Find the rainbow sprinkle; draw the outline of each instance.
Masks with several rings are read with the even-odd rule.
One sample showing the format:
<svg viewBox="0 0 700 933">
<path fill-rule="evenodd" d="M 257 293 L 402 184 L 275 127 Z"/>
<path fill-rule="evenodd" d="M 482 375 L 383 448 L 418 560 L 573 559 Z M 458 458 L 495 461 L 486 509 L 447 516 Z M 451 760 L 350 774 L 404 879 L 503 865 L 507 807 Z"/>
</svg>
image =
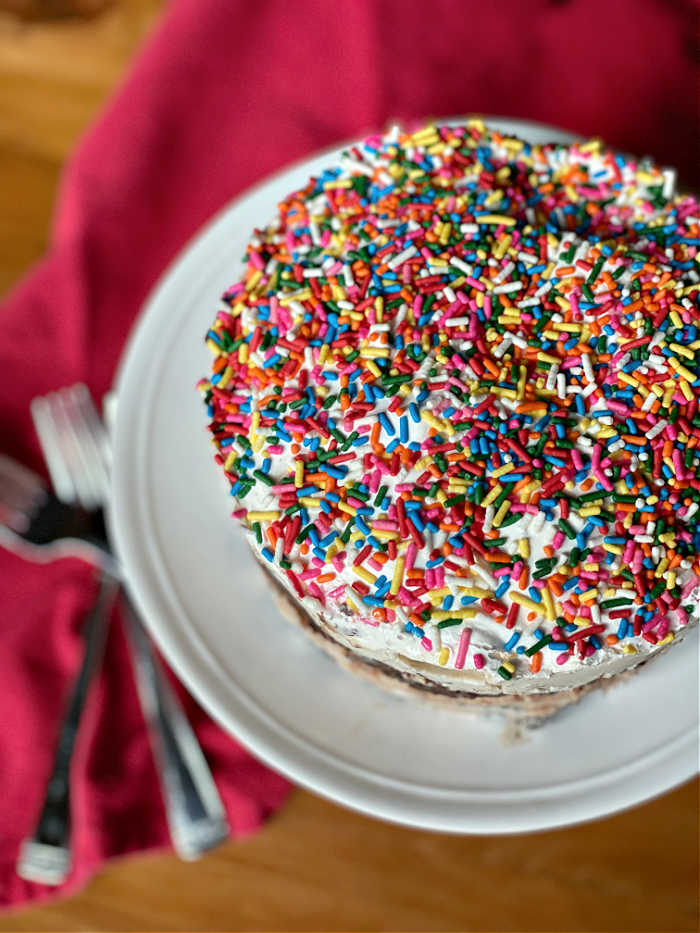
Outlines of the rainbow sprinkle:
<svg viewBox="0 0 700 933">
<path fill-rule="evenodd" d="M 277 568 L 297 596 L 376 628 L 398 632 L 413 645 L 413 655 L 451 669 L 487 669 L 496 681 L 540 674 L 570 663 L 595 664 L 608 653 L 632 654 L 666 644 L 696 616 L 700 575 L 700 202 L 674 194 L 673 173 L 608 152 L 599 143 L 535 146 L 488 130 L 478 120 L 371 137 L 343 153 L 339 163 L 281 202 L 276 220 L 249 240 L 244 277 L 229 289 L 206 339 L 214 357 L 212 376 L 199 384 L 208 406 L 211 436 L 237 508 L 233 513 L 250 531 L 264 560 Z M 478 633 L 485 619 L 500 637 L 485 644 Z"/>
</svg>

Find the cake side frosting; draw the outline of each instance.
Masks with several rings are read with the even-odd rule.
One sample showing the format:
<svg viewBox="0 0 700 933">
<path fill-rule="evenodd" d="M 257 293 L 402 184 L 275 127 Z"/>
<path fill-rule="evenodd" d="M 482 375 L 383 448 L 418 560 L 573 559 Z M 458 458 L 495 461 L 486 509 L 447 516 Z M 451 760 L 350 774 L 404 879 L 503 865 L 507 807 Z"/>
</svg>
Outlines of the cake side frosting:
<svg viewBox="0 0 700 933">
<path fill-rule="evenodd" d="M 700 468 L 699 203 L 674 194 L 672 173 L 615 155 L 594 142 L 571 146 L 531 146 L 473 122 L 369 139 L 345 152 L 339 163 L 284 200 L 274 221 L 250 239 L 244 277 L 231 288 L 207 338 L 214 355 L 213 377 L 200 383 L 208 404 L 212 435 L 240 520 L 269 569 L 339 643 L 400 669 L 420 671 L 432 681 L 487 692 L 549 692 L 616 674 L 660 652 L 698 619 Z"/>
</svg>

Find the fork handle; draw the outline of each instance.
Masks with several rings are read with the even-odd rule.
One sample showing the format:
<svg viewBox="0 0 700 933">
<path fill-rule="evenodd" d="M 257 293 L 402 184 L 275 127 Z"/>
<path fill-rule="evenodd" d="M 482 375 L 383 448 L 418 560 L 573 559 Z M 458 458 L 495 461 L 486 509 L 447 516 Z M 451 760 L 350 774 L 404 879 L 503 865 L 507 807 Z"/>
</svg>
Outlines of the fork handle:
<svg viewBox="0 0 700 933">
<path fill-rule="evenodd" d="M 229 837 L 230 831 L 224 808 L 210 770 L 197 739 L 177 697 L 169 682 L 128 597 L 124 594 L 125 614 L 134 661 L 138 690 L 160 779 L 167 820 L 173 845 L 178 855 L 185 860 L 195 859 Z"/>
<path fill-rule="evenodd" d="M 76 738 L 91 681 L 101 663 L 107 634 L 110 606 L 117 592 L 118 582 L 103 573 L 100 578 L 99 593 L 84 624 L 83 635 L 85 647 L 82 663 L 74 685 L 60 732 L 52 771 L 48 781 L 45 799 L 34 834 L 23 848 L 17 872 L 23 877 L 51 884 L 60 883 L 70 870 L 70 766 Z"/>
</svg>

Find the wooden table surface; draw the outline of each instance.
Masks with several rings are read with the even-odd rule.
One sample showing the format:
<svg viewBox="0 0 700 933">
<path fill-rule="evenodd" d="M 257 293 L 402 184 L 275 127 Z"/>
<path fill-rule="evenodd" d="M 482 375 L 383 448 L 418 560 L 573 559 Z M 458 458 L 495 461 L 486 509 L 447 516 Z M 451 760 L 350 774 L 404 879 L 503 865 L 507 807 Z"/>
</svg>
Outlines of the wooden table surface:
<svg viewBox="0 0 700 933">
<path fill-rule="evenodd" d="M 0 916 L 1 930 L 537 930 L 584 931 L 698 930 L 698 783 L 694 781 L 640 808 L 588 825 L 525 837 L 453 837 L 390 826 L 343 809 L 306 792 L 296 791 L 284 809 L 250 840 L 226 845 L 195 864 L 183 864 L 170 855 L 136 857 L 107 867 L 81 894 L 69 899 Z M 23 21 L 0 11 L 0 292 L 4 292 L 45 248 L 51 207 L 61 167 L 77 137 L 118 80 L 134 50 L 161 10 L 161 0 L 120 0 L 90 20 Z"/>
</svg>

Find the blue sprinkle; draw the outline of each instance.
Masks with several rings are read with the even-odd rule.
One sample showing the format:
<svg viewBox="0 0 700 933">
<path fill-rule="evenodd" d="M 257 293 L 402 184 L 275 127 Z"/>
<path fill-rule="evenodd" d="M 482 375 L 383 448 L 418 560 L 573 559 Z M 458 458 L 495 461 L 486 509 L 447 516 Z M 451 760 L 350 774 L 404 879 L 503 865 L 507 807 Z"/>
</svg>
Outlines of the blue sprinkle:
<svg viewBox="0 0 700 933">
<path fill-rule="evenodd" d="M 561 641 L 551 641 L 548 646 L 550 650 L 561 651 L 566 651 L 570 649 L 568 643 Z"/>
<path fill-rule="evenodd" d="M 508 641 L 504 645 L 504 650 L 509 651 L 513 649 L 520 639 L 521 635 L 517 632 L 512 634 Z"/>
<path fill-rule="evenodd" d="M 320 464 L 320 470 L 337 479 L 343 479 L 347 472 L 347 467 L 341 466 L 336 466 L 326 463 Z"/>
<path fill-rule="evenodd" d="M 261 552 L 268 562 L 274 562 L 274 554 L 268 547 L 264 547 Z"/>
<path fill-rule="evenodd" d="M 380 412 L 378 415 L 378 419 L 384 430 L 388 435 L 392 436 L 396 433 L 394 428 L 390 420 L 387 416 L 385 412 Z"/>
</svg>

